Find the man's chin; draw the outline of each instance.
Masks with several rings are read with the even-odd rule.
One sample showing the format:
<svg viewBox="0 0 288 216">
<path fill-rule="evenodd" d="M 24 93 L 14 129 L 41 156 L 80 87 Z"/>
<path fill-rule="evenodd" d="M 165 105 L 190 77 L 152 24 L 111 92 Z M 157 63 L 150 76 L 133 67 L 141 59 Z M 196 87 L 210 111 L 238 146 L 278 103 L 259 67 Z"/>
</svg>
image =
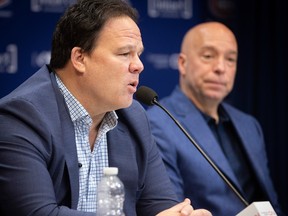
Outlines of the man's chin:
<svg viewBox="0 0 288 216">
<path fill-rule="evenodd" d="M 211 95 L 206 95 L 206 98 L 210 100 L 211 102 L 214 101 L 216 103 L 220 103 L 224 100 L 225 96 L 224 98 L 223 95 L 218 95 L 212 94 L 214 95 L 209 94 Z"/>
<path fill-rule="evenodd" d="M 124 104 L 123 102 L 119 107 L 118 109 L 122 109 L 130 107 L 132 104 L 133 99 L 129 99 L 131 100 L 126 100 Z"/>
</svg>

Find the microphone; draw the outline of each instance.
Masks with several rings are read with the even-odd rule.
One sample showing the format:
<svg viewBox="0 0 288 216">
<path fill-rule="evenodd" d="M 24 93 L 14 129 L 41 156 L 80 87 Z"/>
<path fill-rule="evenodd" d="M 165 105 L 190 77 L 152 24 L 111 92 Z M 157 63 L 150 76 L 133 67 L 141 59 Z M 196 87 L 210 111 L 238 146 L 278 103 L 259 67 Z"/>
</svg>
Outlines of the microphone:
<svg viewBox="0 0 288 216">
<path fill-rule="evenodd" d="M 272 215 L 276 215 L 276 214 L 271 205 L 270 202 L 253 202 L 250 206 L 249 204 L 233 185 L 216 165 L 204 151 L 197 143 L 189 134 L 185 129 L 172 115 L 169 111 L 158 102 L 158 96 L 156 92 L 150 88 L 145 86 L 140 86 L 136 92 L 135 94 L 135 98 L 140 102 L 145 104 L 149 106 L 153 105 L 157 105 L 159 107 L 169 115 L 169 116 L 179 128 L 186 136 L 189 140 L 196 148 L 208 162 L 229 187 L 246 207 L 248 207 L 235 216 L 244 216 L 265 215 L 268 212 Z M 266 213 L 264 214 L 259 214 L 262 213 Z M 260 211 L 261 208 L 261 212 Z"/>
</svg>

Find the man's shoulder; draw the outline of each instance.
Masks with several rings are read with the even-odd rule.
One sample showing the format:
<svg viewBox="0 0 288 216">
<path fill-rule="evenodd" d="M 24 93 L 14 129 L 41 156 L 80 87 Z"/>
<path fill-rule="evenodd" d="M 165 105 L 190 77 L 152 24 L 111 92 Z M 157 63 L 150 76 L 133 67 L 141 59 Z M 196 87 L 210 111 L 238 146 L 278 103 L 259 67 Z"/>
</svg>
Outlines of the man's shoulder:
<svg viewBox="0 0 288 216">
<path fill-rule="evenodd" d="M 227 102 L 224 102 L 220 104 L 222 105 L 222 106 L 225 110 L 227 112 L 231 115 L 237 115 L 249 117 L 252 117 L 252 115 L 241 110 L 235 106 Z"/>
<path fill-rule="evenodd" d="M 51 83 L 50 81 L 48 67 L 44 66 L 34 73 L 29 77 L 22 83 L 12 91 L 12 92 L 5 96 L 0 100 L 1 102 L 11 100 L 20 99 L 20 98 L 24 99 L 25 98 L 30 99 L 34 98 L 31 95 L 36 96 L 42 92 L 46 92 L 50 91 L 47 88 L 47 83 Z"/>
<path fill-rule="evenodd" d="M 122 120 L 120 119 L 126 119 L 126 121 L 127 121 L 138 124 L 141 120 L 143 122 L 144 119 L 147 119 L 145 110 L 144 108 L 138 101 L 134 100 L 133 100 L 131 105 L 129 107 L 117 110 L 116 111 L 116 112 L 118 116 L 120 121 Z"/>
<path fill-rule="evenodd" d="M 236 122 L 244 123 L 253 122 L 253 124 L 259 124 L 258 120 L 251 114 L 243 111 L 236 107 L 228 103 L 225 102 L 221 104 L 230 117 L 231 118 Z"/>
</svg>

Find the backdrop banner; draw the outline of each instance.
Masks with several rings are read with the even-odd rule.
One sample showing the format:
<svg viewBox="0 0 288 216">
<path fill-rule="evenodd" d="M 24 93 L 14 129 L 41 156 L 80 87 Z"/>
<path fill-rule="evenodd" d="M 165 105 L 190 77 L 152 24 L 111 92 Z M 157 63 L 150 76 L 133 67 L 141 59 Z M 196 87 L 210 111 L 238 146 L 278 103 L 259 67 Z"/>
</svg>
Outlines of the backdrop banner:
<svg viewBox="0 0 288 216">
<path fill-rule="evenodd" d="M 125 0 L 138 10 L 140 17 L 139 24 L 142 34 L 145 50 L 141 57 L 145 68 L 140 77 L 140 86 L 145 85 L 155 90 L 158 94 L 160 99 L 169 94 L 178 82 L 177 59 L 182 39 L 187 30 L 196 24 L 204 21 L 213 20 L 220 21 L 229 26 L 235 34 L 239 43 L 239 58 L 237 75 L 234 89 L 226 100 L 242 110 L 255 116 L 260 122 L 263 128 L 267 145 L 267 151 L 270 162 L 271 172 L 283 208 L 288 212 L 288 159 L 287 155 L 288 149 L 288 95 L 287 40 L 288 36 L 283 27 L 287 28 L 288 1 L 281 0 L 269 1 L 213 0 Z M 1 31 L 0 50 L 0 98 L 6 95 L 50 60 L 50 46 L 53 31 L 58 20 L 68 6 L 76 2 L 75 0 L 0 0 L 0 27 Z"/>
</svg>

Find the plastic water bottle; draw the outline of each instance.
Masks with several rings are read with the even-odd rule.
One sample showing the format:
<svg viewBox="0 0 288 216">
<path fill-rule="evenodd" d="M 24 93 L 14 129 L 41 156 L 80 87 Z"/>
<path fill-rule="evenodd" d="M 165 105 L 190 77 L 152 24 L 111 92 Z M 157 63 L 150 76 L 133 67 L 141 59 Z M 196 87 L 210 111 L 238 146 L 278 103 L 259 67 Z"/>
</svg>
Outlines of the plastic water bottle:
<svg viewBox="0 0 288 216">
<path fill-rule="evenodd" d="M 123 205 L 125 197 L 125 195 L 124 186 L 122 182 L 118 177 L 118 168 L 116 167 L 107 167 L 103 169 L 103 177 L 101 180 L 98 185 L 97 192 L 97 216 L 125 216 L 124 212 L 123 211 Z"/>
</svg>

